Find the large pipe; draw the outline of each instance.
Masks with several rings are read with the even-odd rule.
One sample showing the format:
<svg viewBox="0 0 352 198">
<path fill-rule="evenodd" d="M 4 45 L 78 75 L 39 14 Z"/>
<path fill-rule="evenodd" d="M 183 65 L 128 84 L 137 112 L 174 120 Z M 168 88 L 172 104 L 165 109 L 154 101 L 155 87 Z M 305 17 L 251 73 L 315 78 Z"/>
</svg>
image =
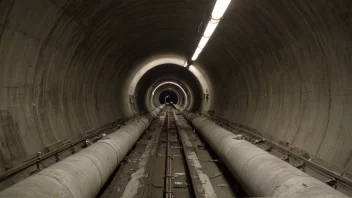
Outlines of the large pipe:
<svg viewBox="0 0 352 198">
<path fill-rule="evenodd" d="M 0 192 L 0 197 L 21 197 L 36 198 L 59 197 L 69 197 L 80 198 L 95 197 L 113 172 L 125 156 L 142 134 L 149 126 L 155 117 L 161 110 L 163 106 L 157 108 L 152 112 L 141 117 L 107 136 L 108 137 L 97 142 L 75 154 L 45 169 L 33 176 L 31 176 L 12 186 Z"/>
<path fill-rule="evenodd" d="M 252 196 L 274 197 L 279 196 L 304 197 L 346 197 L 345 195 L 320 181 L 312 177 L 274 156 L 250 143 L 244 140 L 238 140 L 236 135 L 226 130 L 215 124 L 206 118 L 189 112 L 183 112 L 184 116 L 201 135 L 232 173 L 242 184 L 245 190 Z"/>
</svg>

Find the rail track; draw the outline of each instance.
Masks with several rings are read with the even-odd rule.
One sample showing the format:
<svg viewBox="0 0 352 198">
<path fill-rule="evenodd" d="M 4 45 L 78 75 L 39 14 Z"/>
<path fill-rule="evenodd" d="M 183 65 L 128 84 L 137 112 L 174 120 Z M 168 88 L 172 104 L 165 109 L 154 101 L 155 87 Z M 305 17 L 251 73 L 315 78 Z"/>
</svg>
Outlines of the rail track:
<svg viewBox="0 0 352 198">
<path fill-rule="evenodd" d="M 239 184 L 230 175 L 224 166 L 202 141 L 179 112 L 171 106 L 167 106 L 159 115 L 159 119 L 153 123 L 148 131 L 144 134 L 130 153 L 126 158 L 124 164 L 120 166 L 108 185 L 102 191 L 99 197 L 151 197 L 155 198 L 162 197 L 170 198 L 177 197 L 194 197 L 198 198 L 235 197 L 245 195 Z"/>
<path fill-rule="evenodd" d="M 286 162 L 306 173 L 320 180 L 335 189 L 349 196 L 352 196 L 352 184 L 351 175 L 350 175 L 337 167 L 330 166 L 326 164 L 314 156 L 310 156 L 306 153 L 291 147 L 287 144 L 280 144 L 273 141 L 268 140 L 264 139 L 260 134 L 253 129 L 246 127 L 236 123 L 230 122 L 221 118 L 212 116 L 208 114 L 203 113 L 201 114 L 211 120 L 218 125 L 238 135 L 242 135 L 244 139 L 250 142 L 260 148 L 264 150 Z"/>
<path fill-rule="evenodd" d="M 178 197 L 213 198 L 248 197 L 246 193 L 242 188 L 241 184 L 237 181 L 218 157 L 199 135 L 200 131 L 196 131 L 191 127 L 186 119 L 187 115 L 183 116 L 174 106 L 167 105 L 159 114 L 157 119 L 147 128 L 141 125 L 131 126 L 130 130 L 139 130 L 144 132 L 136 143 L 139 136 L 134 139 L 135 144 L 131 150 L 132 143 L 125 152 L 123 160 L 99 192 L 98 197 L 116 197 L 171 198 Z M 297 154 L 292 150 L 264 139 L 249 129 L 206 114 L 209 125 L 214 125 L 213 122 L 238 135 L 236 138 L 244 139 L 262 149 L 308 174 L 319 179 L 337 190 L 351 196 L 351 185 L 350 180 L 311 161 L 309 156 Z M 37 164 L 34 174 L 41 170 L 40 164 L 50 161 L 60 161 L 56 154 L 61 153 L 60 157 L 64 157 L 64 152 L 69 152 L 67 156 L 76 152 L 75 148 L 82 144 L 84 148 L 91 145 L 81 139 L 70 146 L 66 146 L 57 151 L 37 157 L 35 161 L 23 165 L 24 168 L 11 170 L 6 177 L 11 177 L 24 169 L 32 168 Z M 109 138 L 101 136 L 98 132 L 85 138 Z M 208 136 L 203 134 L 209 143 L 213 138 L 208 129 Z M 131 133 L 126 133 L 121 143 L 130 139 Z M 102 128 L 101 132 L 113 131 L 113 127 L 109 130 Z M 212 144 L 215 150 L 219 144 Z M 193 125 L 198 129 L 196 124 L 192 121 Z"/>
</svg>

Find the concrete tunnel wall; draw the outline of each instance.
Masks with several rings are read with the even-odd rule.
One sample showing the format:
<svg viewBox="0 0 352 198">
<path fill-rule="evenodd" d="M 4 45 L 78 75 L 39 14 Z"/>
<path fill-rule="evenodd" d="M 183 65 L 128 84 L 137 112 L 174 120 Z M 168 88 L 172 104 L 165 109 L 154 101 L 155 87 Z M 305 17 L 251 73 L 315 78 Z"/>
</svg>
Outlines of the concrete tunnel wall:
<svg viewBox="0 0 352 198">
<path fill-rule="evenodd" d="M 133 115 L 128 105 L 128 82 L 140 62 L 159 53 L 171 53 L 186 57 L 191 56 L 200 38 L 215 1 L 194 0 L 190 1 L 175 0 L 167 1 L 145 0 L 118 1 L 52 0 L 2 0 L 0 6 L 0 172 L 42 149 L 63 140 L 78 137 L 83 131 L 106 124 L 119 118 Z M 352 20 L 350 12 L 352 5 L 351 0 L 289 1 L 251 0 L 233 0 L 223 19 L 206 47 L 194 65 L 208 77 L 211 88 L 209 92 L 211 101 L 207 105 L 201 95 L 202 111 L 213 110 L 215 115 L 255 129 L 266 138 L 287 143 L 346 171 L 352 172 L 352 123 L 352 68 L 351 64 Z"/>
<path fill-rule="evenodd" d="M 135 94 L 137 99 L 136 102 L 136 108 L 140 111 L 146 112 L 151 110 L 159 106 L 158 101 L 155 105 L 153 101 L 157 101 L 159 100 L 157 92 L 152 95 L 152 91 L 159 91 L 163 88 L 168 87 L 172 87 L 180 93 L 179 102 L 185 102 L 179 105 L 191 111 L 196 111 L 200 109 L 202 104 L 198 101 L 202 101 L 202 90 L 201 86 L 197 77 L 190 72 L 186 69 L 182 67 L 175 65 L 168 64 L 166 65 L 162 65 L 155 67 L 144 74 L 142 78 L 139 81 L 136 87 Z M 177 85 L 165 84 L 170 82 L 178 84 Z M 183 92 L 180 87 L 184 90 L 187 96 L 186 98 Z M 182 100 L 187 98 L 188 101 Z M 162 85 L 159 87 L 157 86 Z"/>
<path fill-rule="evenodd" d="M 352 172 L 352 135 L 351 131 L 352 127 L 352 67 L 351 63 L 352 45 L 352 34 L 351 1 L 262 1 L 251 0 L 247 1 L 234 1 L 227 12 L 226 17 L 215 34 L 208 47 L 200 57 L 201 65 L 208 65 L 207 72 L 213 80 L 217 99 L 213 109 L 216 115 L 252 128 L 258 131 L 266 138 L 286 143 L 293 147 L 297 147 L 315 156 L 348 172 Z"/>
</svg>

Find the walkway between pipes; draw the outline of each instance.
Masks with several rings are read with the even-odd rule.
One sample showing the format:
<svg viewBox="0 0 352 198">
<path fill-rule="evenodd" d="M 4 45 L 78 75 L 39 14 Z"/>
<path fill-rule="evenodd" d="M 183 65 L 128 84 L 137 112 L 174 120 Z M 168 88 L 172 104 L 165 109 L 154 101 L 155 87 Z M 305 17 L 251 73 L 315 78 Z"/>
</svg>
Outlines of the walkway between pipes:
<svg viewBox="0 0 352 198">
<path fill-rule="evenodd" d="M 213 198 L 259 196 L 322 197 L 344 197 L 344 194 L 303 172 L 296 167 L 274 156 L 253 144 L 243 139 L 241 135 L 237 135 L 219 126 L 205 117 L 189 112 L 181 112 L 169 104 L 159 114 L 159 119 L 153 122 L 150 128 L 141 138 L 127 157 L 124 164 L 114 175 L 111 182 L 102 193 L 102 197 L 177 197 L 200 197 Z"/>
<path fill-rule="evenodd" d="M 156 109 L 152 112 L 128 123 L 119 129 L 84 149 L 31 176 L 1 192 L 0 197 L 69 197 L 80 198 L 93 197 L 154 198 L 171 197 L 222 198 L 256 196 L 327 197 L 344 197 L 342 193 L 319 180 L 299 170 L 298 166 L 294 166 L 243 139 L 241 135 L 237 135 L 219 126 L 204 116 L 185 111 L 179 111 L 177 106 L 166 105 Z"/>
<path fill-rule="evenodd" d="M 142 197 L 201 197 L 214 198 L 218 197 L 225 198 L 247 196 L 238 183 L 214 154 L 210 150 L 203 141 L 187 122 L 179 111 L 171 106 L 168 106 L 159 113 L 158 119 L 154 121 L 146 132 L 142 136 L 120 167 L 114 174 L 101 193 L 101 197 L 121 197 L 128 198 L 133 197 L 137 198 Z"/>
</svg>

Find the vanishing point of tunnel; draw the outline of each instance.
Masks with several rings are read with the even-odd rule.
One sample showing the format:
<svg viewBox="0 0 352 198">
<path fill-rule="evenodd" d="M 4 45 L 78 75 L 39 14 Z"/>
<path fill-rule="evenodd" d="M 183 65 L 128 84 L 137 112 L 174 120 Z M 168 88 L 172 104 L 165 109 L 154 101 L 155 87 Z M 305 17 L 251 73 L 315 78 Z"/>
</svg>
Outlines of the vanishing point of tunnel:
<svg viewBox="0 0 352 198">
<path fill-rule="evenodd" d="M 0 197 L 213 197 L 280 196 L 352 196 L 352 0 L 0 0 Z M 224 13 L 217 19 L 214 14 L 217 5 L 227 1 Z M 214 28 L 209 35 L 208 29 L 212 24 Z"/>
</svg>

